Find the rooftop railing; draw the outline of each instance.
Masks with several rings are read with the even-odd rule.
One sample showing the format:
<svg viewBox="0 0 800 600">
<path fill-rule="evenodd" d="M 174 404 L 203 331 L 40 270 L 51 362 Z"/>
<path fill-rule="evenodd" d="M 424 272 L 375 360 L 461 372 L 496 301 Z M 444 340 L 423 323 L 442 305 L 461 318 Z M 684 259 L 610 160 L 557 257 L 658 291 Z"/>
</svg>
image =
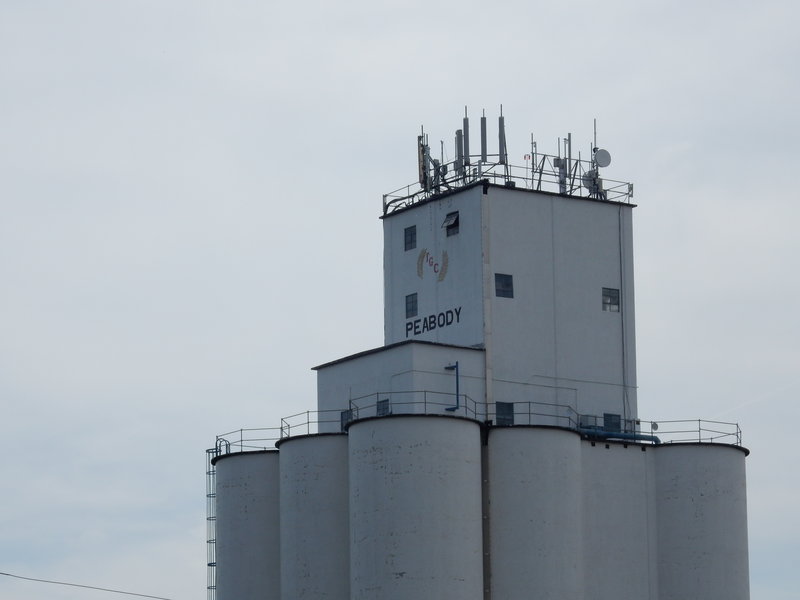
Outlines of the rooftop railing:
<svg viewBox="0 0 800 600">
<path fill-rule="evenodd" d="M 431 197 L 482 181 L 503 186 L 536 191 L 542 191 L 583 198 L 624 203 L 630 203 L 633 196 L 633 183 L 601 178 L 593 162 L 537 153 L 533 155 L 526 155 L 526 166 L 483 162 L 467 165 L 459 169 L 454 160 L 440 167 L 440 176 L 434 175 L 426 185 L 414 182 L 383 195 L 383 211 L 385 215 L 426 200 Z"/>
</svg>

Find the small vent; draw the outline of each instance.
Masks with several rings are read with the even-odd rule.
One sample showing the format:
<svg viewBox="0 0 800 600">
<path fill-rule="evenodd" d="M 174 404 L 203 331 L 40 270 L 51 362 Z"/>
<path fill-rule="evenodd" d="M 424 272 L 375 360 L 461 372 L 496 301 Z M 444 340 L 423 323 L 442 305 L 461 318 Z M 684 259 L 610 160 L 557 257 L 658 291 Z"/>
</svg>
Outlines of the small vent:
<svg viewBox="0 0 800 600">
<path fill-rule="evenodd" d="M 459 233 L 459 215 L 458 210 L 447 214 L 442 226 L 446 230 L 446 234 L 448 237 Z"/>
</svg>

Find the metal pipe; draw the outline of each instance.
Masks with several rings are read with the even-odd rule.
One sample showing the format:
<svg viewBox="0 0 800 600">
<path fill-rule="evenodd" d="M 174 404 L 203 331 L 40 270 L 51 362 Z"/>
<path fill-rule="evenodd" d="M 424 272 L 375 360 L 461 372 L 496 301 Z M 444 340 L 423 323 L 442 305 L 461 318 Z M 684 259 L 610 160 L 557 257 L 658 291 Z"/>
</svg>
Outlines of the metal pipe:
<svg viewBox="0 0 800 600">
<path fill-rule="evenodd" d="M 455 406 L 448 407 L 447 406 L 445 410 L 452 412 L 457 411 L 460 407 L 460 403 L 459 396 L 460 398 L 459 381 L 459 362 L 457 361 L 452 365 L 445 366 L 445 370 L 455 370 L 456 386 L 456 402 Z"/>
<path fill-rule="evenodd" d="M 592 429 L 578 428 L 578 432 L 588 437 L 593 437 L 603 439 L 616 439 L 638 441 L 649 441 L 659 445 L 661 442 L 657 436 L 653 435 L 637 433 L 613 432 L 609 432 L 596 429 Z"/>
</svg>

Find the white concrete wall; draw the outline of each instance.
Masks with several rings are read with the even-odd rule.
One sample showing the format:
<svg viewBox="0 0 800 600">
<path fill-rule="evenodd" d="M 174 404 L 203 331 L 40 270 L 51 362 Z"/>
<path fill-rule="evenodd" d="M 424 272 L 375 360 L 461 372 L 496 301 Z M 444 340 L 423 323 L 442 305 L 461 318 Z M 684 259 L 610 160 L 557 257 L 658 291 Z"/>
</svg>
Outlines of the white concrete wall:
<svg viewBox="0 0 800 600">
<path fill-rule="evenodd" d="M 412 599 L 483 600 L 482 571 L 481 445 L 479 424 L 465 419 L 437 416 L 394 416 L 357 422 L 349 428 L 350 458 L 351 600 L 407 600 Z"/>
<path fill-rule="evenodd" d="M 384 219 L 384 278 L 385 345 L 411 339 L 418 339 L 467 346 L 483 343 L 483 316 L 482 295 L 470 293 L 481 288 L 481 208 L 482 188 L 478 186 L 436 201 L 420 204 L 408 210 L 395 213 Z M 459 234 L 448 237 L 442 225 L 448 213 L 459 211 Z M 448 325 L 431 329 L 426 328 L 422 320 L 441 314 L 448 316 L 452 310 L 453 321 Z M 418 293 L 418 316 L 407 320 L 405 310 L 405 296 L 413 293 Z M 417 231 L 417 247 L 412 250 L 404 251 L 404 229 L 415 224 Z"/>
<path fill-rule="evenodd" d="M 384 219 L 385 336 L 386 344 L 413 338 L 463 345 L 486 346 L 490 401 L 517 402 L 520 396 L 544 402 L 570 403 L 580 413 L 599 415 L 609 411 L 631 419 L 637 415 L 631 206 L 490 186 L 485 191 L 479 186 L 392 214 Z M 415 334 L 416 322 L 452 310 L 460 306 L 459 323 Z M 497 273 L 513 275 L 514 298 L 496 298 L 494 277 Z M 620 289 L 621 312 L 602 311 L 602 288 Z M 448 212 L 459 210 L 460 232 L 448 238 L 441 225 Z M 418 292 L 419 318 L 405 319 L 405 295 Z M 417 249 L 405 251 L 403 232 L 409 225 L 417 225 Z M 419 265 L 420 254 L 427 251 L 435 263 Z M 447 253 L 447 276 L 441 279 L 434 271 L 441 268 Z"/>
<path fill-rule="evenodd" d="M 318 368 L 318 410 L 330 420 L 320 426 L 320 432 L 335 432 L 340 430 L 339 413 L 352 405 L 363 407 L 358 412 L 359 417 L 375 415 L 375 404 L 378 399 L 389 399 L 394 413 L 445 413 L 447 407 L 455 404 L 455 372 L 446 370 L 445 366 L 459 362 L 459 391 L 462 407 L 454 414 L 473 417 L 476 404 L 482 412 L 485 406 L 484 353 L 480 350 L 428 344 L 409 343 L 389 347 L 375 352 L 360 355 Z"/>
<path fill-rule="evenodd" d="M 281 565 L 281 592 L 283 600 L 312 599 L 349 600 L 349 531 L 348 484 L 348 440 L 345 434 L 289 438 L 280 443 Z"/>
<path fill-rule="evenodd" d="M 581 516 L 582 483 L 581 444 L 579 434 L 559 429 L 511 427 L 491 429 L 488 442 L 488 482 L 490 493 L 489 512 L 492 598 L 556 598 L 560 600 L 580 600 L 584 599 L 583 532 Z"/>
<path fill-rule="evenodd" d="M 582 446 L 582 523 L 585 571 L 584 585 L 587 599 L 617 598 L 624 599 L 658 598 L 658 587 L 656 561 L 657 540 L 655 523 L 657 507 L 654 496 L 654 448 L 632 444 L 583 441 Z"/>
<path fill-rule="evenodd" d="M 225 455 L 216 461 L 216 586 L 217 600 L 280 600 L 280 560 L 279 459 L 277 451 Z"/>
<path fill-rule="evenodd" d="M 656 496 L 658 505 L 657 522 L 659 544 L 658 565 L 660 588 L 659 600 L 684 600 L 688 598 L 701 598 L 711 600 L 749 600 L 749 576 L 745 468 L 745 454 L 741 449 L 722 445 L 661 445 L 656 452 Z"/>
<path fill-rule="evenodd" d="M 635 338 L 634 334 L 631 208 L 602 202 L 494 188 L 490 188 L 484 213 L 490 235 L 488 241 L 491 326 L 491 344 L 487 347 L 494 380 L 555 386 L 559 400 L 575 396 L 577 412 L 603 415 L 604 411 L 636 416 Z M 514 298 L 497 298 L 494 292 L 494 273 L 512 274 L 514 278 Z M 604 287 L 621 289 L 621 312 L 602 312 L 602 291 Z M 626 378 L 628 387 L 628 402 L 626 408 L 623 391 L 623 319 L 625 323 Z M 512 401 L 500 386 L 495 386 L 493 400 Z M 577 394 L 568 394 L 567 389 L 577 389 Z"/>
</svg>

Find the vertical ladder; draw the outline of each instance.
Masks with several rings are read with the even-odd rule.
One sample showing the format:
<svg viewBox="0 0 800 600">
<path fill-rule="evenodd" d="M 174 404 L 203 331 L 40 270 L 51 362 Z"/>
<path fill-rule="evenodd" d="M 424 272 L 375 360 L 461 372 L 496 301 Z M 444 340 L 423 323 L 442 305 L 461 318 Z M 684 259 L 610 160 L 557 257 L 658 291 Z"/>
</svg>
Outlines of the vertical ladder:
<svg viewBox="0 0 800 600">
<path fill-rule="evenodd" d="M 215 550 L 216 538 L 216 474 L 213 460 L 219 453 L 218 447 L 206 450 L 207 465 L 206 468 L 206 497 L 207 519 L 207 600 L 216 600 L 216 554 Z"/>
</svg>

